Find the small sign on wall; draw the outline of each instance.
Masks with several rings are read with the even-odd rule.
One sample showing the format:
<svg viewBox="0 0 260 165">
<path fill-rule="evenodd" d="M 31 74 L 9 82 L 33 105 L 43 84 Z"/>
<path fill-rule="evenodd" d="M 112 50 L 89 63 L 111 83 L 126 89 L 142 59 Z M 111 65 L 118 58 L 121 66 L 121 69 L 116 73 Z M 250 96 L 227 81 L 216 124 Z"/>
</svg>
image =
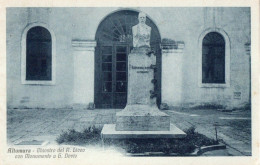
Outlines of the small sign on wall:
<svg viewBox="0 0 260 165">
<path fill-rule="evenodd" d="M 235 98 L 233 99 L 237 99 L 241 100 L 241 92 L 234 92 L 233 97 Z"/>
</svg>

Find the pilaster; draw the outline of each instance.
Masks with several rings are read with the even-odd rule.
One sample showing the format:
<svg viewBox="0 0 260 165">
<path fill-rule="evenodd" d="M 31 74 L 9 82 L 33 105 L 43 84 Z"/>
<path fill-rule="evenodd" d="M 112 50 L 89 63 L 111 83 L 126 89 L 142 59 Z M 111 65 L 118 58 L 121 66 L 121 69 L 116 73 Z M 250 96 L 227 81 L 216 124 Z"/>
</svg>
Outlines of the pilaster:
<svg viewBox="0 0 260 165">
<path fill-rule="evenodd" d="M 89 105 L 93 105 L 94 101 L 94 65 L 95 61 L 94 58 L 96 43 L 96 41 L 92 40 L 87 40 L 81 41 L 77 40 L 73 40 L 72 42 L 74 61 L 74 89 L 73 98 L 74 108 L 84 108 L 82 109 L 88 108 Z"/>
<path fill-rule="evenodd" d="M 183 73 L 182 75 L 183 65 L 183 58 L 184 42 L 177 42 L 168 39 L 167 41 L 163 40 L 161 45 L 162 55 L 162 88 L 161 86 L 162 92 L 162 103 L 165 103 L 170 106 L 176 106 L 182 103 L 182 79 Z"/>
</svg>

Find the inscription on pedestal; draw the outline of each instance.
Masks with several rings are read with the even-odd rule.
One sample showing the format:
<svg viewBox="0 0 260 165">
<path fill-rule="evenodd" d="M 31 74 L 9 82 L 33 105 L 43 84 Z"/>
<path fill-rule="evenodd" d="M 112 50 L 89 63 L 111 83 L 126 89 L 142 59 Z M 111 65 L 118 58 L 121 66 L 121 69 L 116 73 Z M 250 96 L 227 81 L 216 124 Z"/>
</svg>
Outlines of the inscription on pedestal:
<svg viewBox="0 0 260 165">
<path fill-rule="evenodd" d="M 132 69 L 136 69 L 137 70 L 136 73 L 149 73 L 149 70 L 147 69 L 153 69 L 150 67 L 142 67 L 132 66 Z"/>
</svg>

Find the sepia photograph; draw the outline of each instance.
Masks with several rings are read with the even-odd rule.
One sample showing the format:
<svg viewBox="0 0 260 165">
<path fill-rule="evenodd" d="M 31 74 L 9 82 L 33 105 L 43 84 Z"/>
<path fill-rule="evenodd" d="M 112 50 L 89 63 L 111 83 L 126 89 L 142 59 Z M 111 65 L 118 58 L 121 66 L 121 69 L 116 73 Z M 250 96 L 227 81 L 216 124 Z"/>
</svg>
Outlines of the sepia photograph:
<svg viewBox="0 0 260 165">
<path fill-rule="evenodd" d="M 11 160 L 18 164 L 27 161 L 41 161 L 46 162 L 59 161 L 66 163 L 87 159 L 96 154 L 111 155 L 110 159 L 121 157 L 128 160 L 138 158 L 151 161 L 151 157 L 156 159 L 163 158 L 170 160 L 182 158 L 252 158 L 255 144 L 252 117 L 256 109 L 252 100 L 259 92 L 252 92 L 252 88 L 258 89 L 258 79 L 253 87 L 253 76 L 257 78 L 259 73 L 252 70 L 252 63 L 256 65 L 251 54 L 252 32 L 252 6 L 181 6 L 101 7 L 87 6 L 67 7 L 33 6 L 6 6 L 5 34 L 6 52 L 6 85 L 5 124 L 6 146 L 3 152 L 7 155 L 6 160 Z M 98 164 L 93 156 L 92 164 Z M 256 25 L 259 29 L 259 19 Z"/>
</svg>

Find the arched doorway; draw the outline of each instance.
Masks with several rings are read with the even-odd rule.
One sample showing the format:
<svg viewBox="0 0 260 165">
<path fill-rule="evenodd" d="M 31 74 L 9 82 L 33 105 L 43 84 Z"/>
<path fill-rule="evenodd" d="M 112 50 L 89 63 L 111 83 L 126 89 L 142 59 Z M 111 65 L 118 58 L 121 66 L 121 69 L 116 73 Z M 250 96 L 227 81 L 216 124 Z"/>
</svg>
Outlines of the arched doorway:
<svg viewBox="0 0 260 165">
<path fill-rule="evenodd" d="M 123 108 L 126 106 L 127 98 L 127 70 L 128 72 L 127 63 L 128 55 L 132 49 L 132 26 L 138 24 L 138 12 L 129 10 L 122 10 L 111 14 L 106 17 L 100 24 L 97 30 L 95 38 L 97 42 L 97 46 L 95 52 L 95 102 L 96 108 Z M 156 77 L 158 81 L 157 85 L 158 101 L 160 103 L 161 75 L 161 57 L 160 46 L 161 38 L 158 29 L 151 19 L 147 17 L 146 24 L 152 28 L 151 35 L 151 47 L 155 52 L 157 56 L 157 68 Z"/>
</svg>

